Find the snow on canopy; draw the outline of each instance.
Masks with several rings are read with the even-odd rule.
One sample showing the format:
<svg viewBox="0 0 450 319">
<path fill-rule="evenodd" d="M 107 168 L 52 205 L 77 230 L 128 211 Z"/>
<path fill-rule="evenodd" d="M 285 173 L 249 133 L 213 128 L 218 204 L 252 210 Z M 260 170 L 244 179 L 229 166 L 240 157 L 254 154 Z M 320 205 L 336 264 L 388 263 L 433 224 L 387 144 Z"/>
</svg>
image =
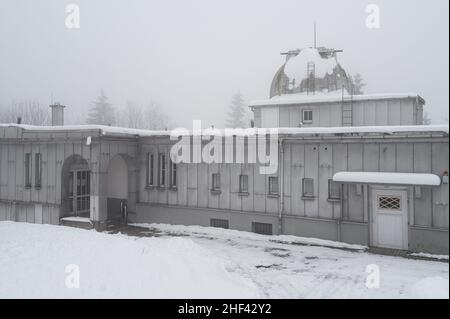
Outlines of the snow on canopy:
<svg viewBox="0 0 450 319">
<path fill-rule="evenodd" d="M 324 78 L 327 74 L 331 75 L 338 64 L 335 57 L 327 58 L 322 58 L 317 48 L 305 48 L 300 51 L 298 55 L 289 59 L 286 64 L 284 68 L 284 72 L 291 82 L 295 79 L 295 85 L 298 86 L 302 81 L 308 77 L 308 63 L 314 63 L 315 69 L 315 78 Z"/>
<path fill-rule="evenodd" d="M 440 177 L 434 174 L 418 173 L 406 173 L 384 172 L 351 172 L 345 171 L 334 174 L 332 181 L 344 183 L 356 183 L 379 184 L 407 185 L 428 186 L 439 186 L 441 183 Z"/>
</svg>

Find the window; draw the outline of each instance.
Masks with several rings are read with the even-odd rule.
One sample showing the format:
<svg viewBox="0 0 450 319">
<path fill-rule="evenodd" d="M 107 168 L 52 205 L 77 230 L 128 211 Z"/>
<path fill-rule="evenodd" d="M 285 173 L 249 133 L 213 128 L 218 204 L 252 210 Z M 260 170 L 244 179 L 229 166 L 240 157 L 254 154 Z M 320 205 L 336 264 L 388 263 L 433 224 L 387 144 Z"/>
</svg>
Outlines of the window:
<svg viewBox="0 0 450 319">
<path fill-rule="evenodd" d="M 335 182 L 331 179 L 329 179 L 328 182 L 328 198 L 334 200 L 339 200 L 341 199 L 340 190 L 340 184 Z"/>
<path fill-rule="evenodd" d="M 401 198 L 397 196 L 378 196 L 378 208 L 381 209 L 396 210 L 400 210 L 401 208 Z"/>
<path fill-rule="evenodd" d="M 252 230 L 254 233 L 268 235 L 272 235 L 272 224 L 255 222 L 252 222 Z"/>
<path fill-rule="evenodd" d="M 40 188 L 41 187 L 42 175 L 42 158 L 40 153 L 36 153 L 35 156 L 35 186 L 36 188 Z"/>
<path fill-rule="evenodd" d="M 70 172 L 69 175 L 69 186 L 68 191 L 69 195 L 68 199 L 68 206 L 69 212 L 73 212 L 74 210 L 74 172 Z"/>
<path fill-rule="evenodd" d="M 272 195 L 278 195 L 278 177 L 269 177 L 269 194 Z"/>
<path fill-rule="evenodd" d="M 313 121 L 313 111 L 311 110 L 303 110 L 302 113 L 302 122 L 305 123 L 312 123 Z"/>
<path fill-rule="evenodd" d="M 82 171 L 76 171 L 76 203 L 77 213 L 89 211 L 90 207 L 90 172 L 84 170 Z"/>
<path fill-rule="evenodd" d="M 69 173 L 68 196 L 68 211 L 76 216 L 89 212 L 90 208 L 90 172 L 86 170 L 74 170 Z"/>
<path fill-rule="evenodd" d="M 146 185 L 149 186 L 153 186 L 154 184 L 154 155 L 149 153 L 147 153 L 146 164 Z"/>
<path fill-rule="evenodd" d="M 313 179 L 311 178 L 304 178 L 303 181 L 302 185 L 303 191 L 303 197 L 307 197 L 306 198 L 310 197 L 314 197 L 314 186 Z"/>
<path fill-rule="evenodd" d="M 239 178 L 239 192 L 242 193 L 248 193 L 248 175 L 240 175 Z"/>
<path fill-rule="evenodd" d="M 31 181 L 32 177 L 31 176 L 32 172 L 32 168 L 31 153 L 26 153 L 25 156 L 25 187 L 31 187 Z"/>
<path fill-rule="evenodd" d="M 177 184 L 177 164 L 171 161 L 170 159 L 170 187 L 172 188 L 176 188 Z"/>
<path fill-rule="evenodd" d="M 158 160 L 158 186 L 165 186 L 166 182 L 165 177 L 166 179 L 166 155 L 163 153 L 159 153 Z"/>
<path fill-rule="evenodd" d="M 220 190 L 221 187 L 220 182 L 220 174 L 218 173 L 213 173 L 212 176 L 212 190 Z"/>
<path fill-rule="evenodd" d="M 229 227 L 229 222 L 228 220 L 220 219 L 210 219 L 210 226 L 213 227 L 228 229 Z"/>
</svg>

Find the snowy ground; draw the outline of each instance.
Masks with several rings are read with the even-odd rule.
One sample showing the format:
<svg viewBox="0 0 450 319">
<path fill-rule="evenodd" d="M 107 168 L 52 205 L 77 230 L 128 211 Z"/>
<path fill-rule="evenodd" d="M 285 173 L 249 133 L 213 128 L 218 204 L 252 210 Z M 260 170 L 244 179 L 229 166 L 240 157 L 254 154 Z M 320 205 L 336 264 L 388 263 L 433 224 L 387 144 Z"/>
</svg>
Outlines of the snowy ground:
<svg viewBox="0 0 450 319">
<path fill-rule="evenodd" d="M 146 237 L 136 237 L 123 234 L 109 234 L 66 227 L 8 222 L 0 222 L 0 298 L 32 297 L 81 298 L 129 298 L 283 298 L 449 298 L 449 264 L 444 262 L 425 261 L 375 255 L 361 251 L 365 247 L 287 236 L 264 236 L 251 233 L 193 226 L 141 225 L 132 232 Z M 379 288 L 366 288 L 367 277 L 374 278 L 376 266 L 381 274 Z M 67 288 L 66 283 L 73 284 L 74 268 L 65 268 L 71 264 L 78 265 L 80 288 Z M 316 245 L 335 246 L 335 248 L 321 247 Z"/>
</svg>

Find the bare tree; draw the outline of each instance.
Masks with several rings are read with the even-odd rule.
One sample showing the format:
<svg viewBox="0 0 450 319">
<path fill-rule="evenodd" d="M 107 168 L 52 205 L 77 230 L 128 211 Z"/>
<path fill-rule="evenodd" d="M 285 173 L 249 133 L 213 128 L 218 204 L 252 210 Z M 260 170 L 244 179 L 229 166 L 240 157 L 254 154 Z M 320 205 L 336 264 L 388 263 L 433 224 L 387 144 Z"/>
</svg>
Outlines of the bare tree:
<svg viewBox="0 0 450 319">
<path fill-rule="evenodd" d="M 171 128 L 173 124 L 168 115 L 164 111 L 162 107 L 158 103 L 154 102 L 150 102 L 146 107 L 142 107 L 132 100 L 128 100 L 126 107 L 119 112 L 119 119 L 118 124 L 123 127 L 143 129 L 156 130 L 163 130 Z"/>
<path fill-rule="evenodd" d="M 422 119 L 423 125 L 431 125 L 432 123 L 432 121 L 428 114 L 428 112 L 424 111 L 423 116 L 423 121 Z"/>
<path fill-rule="evenodd" d="M 125 108 L 119 111 L 118 121 L 118 125 L 123 127 L 134 128 L 143 128 L 144 124 L 142 108 L 133 100 L 128 100 Z"/>
<path fill-rule="evenodd" d="M 144 125 L 144 129 L 157 130 L 161 130 L 168 129 L 172 126 L 171 121 L 168 116 L 163 110 L 160 104 L 155 102 L 151 102 L 143 109 Z"/>
<path fill-rule="evenodd" d="M 41 106 L 39 102 L 35 100 L 22 100 L 20 101 L 13 101 L 8 107 L 3 107 L 0 111 L 0 122 L 5 123 L 17 123 L 19 118 L 22 124 L 39 125 L 50 125 L 50 115 L 49 108 Z"/>
</svg>

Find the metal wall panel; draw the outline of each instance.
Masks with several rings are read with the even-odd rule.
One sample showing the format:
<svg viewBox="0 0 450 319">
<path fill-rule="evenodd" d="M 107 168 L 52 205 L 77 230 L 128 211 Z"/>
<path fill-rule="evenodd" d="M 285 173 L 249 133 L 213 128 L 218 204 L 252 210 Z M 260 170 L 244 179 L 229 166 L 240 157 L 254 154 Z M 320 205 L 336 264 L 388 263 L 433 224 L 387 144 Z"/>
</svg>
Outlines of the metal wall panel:
<svg viewBox="0 0 450 319">
<path fill-rule="evenodd" d="M 319 173 L 319 169 L 318 165 L 319 161 L 319 145 L 315 144 L 306 144 L 305 147 L 305 178 L 312 178 L 314 181 L 314 198 L 305 200 L 305 212 L 306 216 L 311 217 L 319 217 L 319 187 L 318 183 Z"/>
<path fill-rule="evenodd" d="M 400 125 L 401 123 L 401 107 L 400 100 L 391 100 L 393 101 L 389 101 L 388 114 L 388 120 L 387 124 L 390 125 Z"/>
<path fill-rule="evenodd" d="M 380 165 L 380 171 L 387 172 L 395 172 L 396 170 L 396 145 L 394 144 L 380 144 L 380 153 L 379 157 Z"/>
<path fill-rule="evenodd" d="M 433 203 L 432 207 L 433 211 L 433 226 L 440 228 L 449 228 L 449 189 L 448 184 L 442 184 L 439 188 L 435 187 L 432 191 L 432 199 Z M 431 172 L 440 176 L 446 171 L 448 172 L 449 166 L 449 150 L 448 143 L 432 143 L 432 170 Z"/>
<path fill-rule="evenodd" d="M 291 215 L 306 216 L 305 209 L 305 202 L 302 198 L 302 181 L 305 176 L 305 144 L 292 144 L 291 153 L 292 173 L 290 177 L 291 191 Z"/>
<path fill-rule="evenodd" d="M 328 180 L 332 179 L 333 175 L 332 162 L 332 154 L 333 150 L 331 144 L 321 144 L 318 146 L 319 150 L 319 168 L 318 189 L 318 195 L 319 205 L 318 212 L 320 218 L 333 218 L 333 211 L 331 202 L 328 199 Z"/>
<path fill-rule="evenodd" d="M 266 175 L 259 174 L 259 170 L 260 166 L 256 164 L 256 165 L 253 166 L 253 175 L 254 203 L 254 211 L 259 212 L 266 212 Z"/>
<path fill-rule="evenodd" d="M 373 143 L 367 143 L 363 145 L 363 170 L 367 172 L 377 172 L 380 170 L 379 151 L 380 147 L 379 144 Z"/>
</svg>

